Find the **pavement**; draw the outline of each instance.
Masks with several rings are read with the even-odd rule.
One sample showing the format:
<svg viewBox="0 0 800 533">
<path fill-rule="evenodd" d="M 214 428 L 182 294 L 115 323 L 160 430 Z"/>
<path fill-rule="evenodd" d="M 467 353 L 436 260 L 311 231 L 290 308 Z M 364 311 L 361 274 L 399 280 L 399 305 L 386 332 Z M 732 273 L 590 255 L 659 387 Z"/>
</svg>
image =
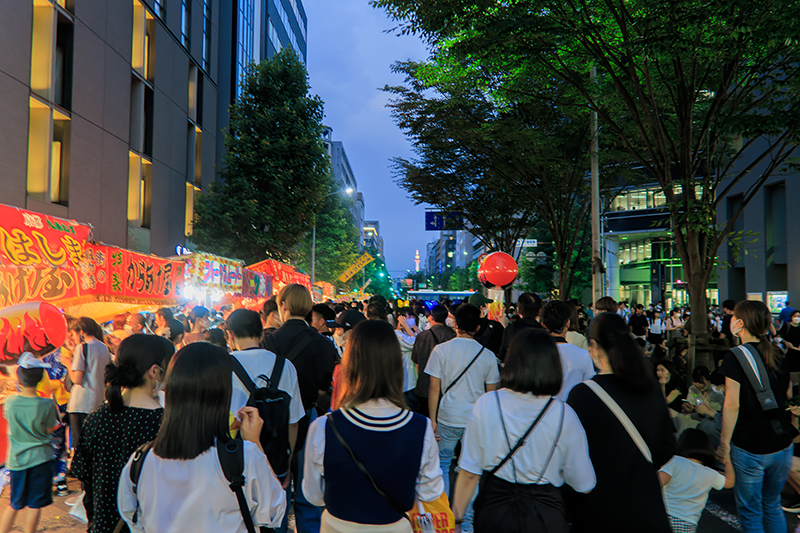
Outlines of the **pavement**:
<svg viewBox="0 0 800 533">
<path fill-rule="evenodd" d="M 70 507 L 66 505 L 65 501 L 76 496 L 80 490 L 80 482 L 73 478 L 68 478 L 68 484 L 71 492 L 67 497 L 53 497 L 53 504 L 43 509 L 37 532 L 86 533 L 86 525 L 69 515 Z M 9 488 L 5 487 L 0 496 L 0 513 L 4 514 L 9 507 Z M 25 515 L 27 511 L 23 510 L 17 515 L 12 532 L 22 532 L 26 519 Z"/>
<path fill-rule="evenodd" d="M 698 533 L 723 533 L 738 532 L 742 531 L 737 515 L 735 502 L 732 489 L 720 491 L 712 491 L 698 526 Z M 787 520 L 787 533 L 793 533 L 798 526 L 798 521 L 800 518 L 797 514 L 785 513 Z"/>
</svg>

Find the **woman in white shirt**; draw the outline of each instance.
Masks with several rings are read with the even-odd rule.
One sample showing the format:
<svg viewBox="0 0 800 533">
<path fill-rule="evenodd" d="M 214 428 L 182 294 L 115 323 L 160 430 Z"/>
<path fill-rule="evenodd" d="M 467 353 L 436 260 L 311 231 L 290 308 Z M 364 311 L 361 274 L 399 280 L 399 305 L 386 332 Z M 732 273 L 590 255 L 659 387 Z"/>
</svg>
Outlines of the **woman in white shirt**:
<svg viewBox="0 0 800 533">
<path fill-rule="evenodd" d="M 231 357 L 223 348 L 200 341 L 183 348 L 172 358 L 167 373 L 166 404 L 162 424 L 150 452 L 143 458 L 136 494 L 129 474 L 135 453 L 123 469 L 119 482 L 118 503 L 120 514 L 132 532 L 163 533 L 176 531 L 243 533 L 246 528 L 235 493 L 231 490 L 220 466 L 216 446 L 230 439 L 229 416 L 232 381 Z M 256 408 L 246 407 L 237 413 L 241 420 L 240 430 L 244 438 L 244 495 L 255 526 L 279 527 L 286 510 L 286 497 L 263 452 L 259 439 L 262 423 Z"/>
<path fill-rule="evenodd" d="M 315 505 L 327 507 L 322 516 L 321 533 L 347 533 L 358 531 L 389 533 L 412 533 L 411 523 L 402 515 L 415 506 L 415 501 L 431 502 L 440 498 L 445 490 L 438 458 L 438 447 L 429 419 L 407 410 L 403 393 L 403 362 L 399 344 L 392 327 L 385 321 L 367 320 L 357 324 L 348 343 L 341 363 L 339 408 L 325 417 L 317 418 L 311 425 L 305 447 L 305 473 L 302 489 L 308 501 Z M 353 457 L 360 462 L 375 484 L 360 470 Z M 385 498 L 374 489 L 375 485 L 384 493 Z"/>
<path fill-rule="evenodd" d="M 527 329 L 517 335 L 512 342 L 501 376 L 501 390 L 484 395 L 477 401 L 465 432 L 453 505 L 456 522 L 465 514 L 479 481 L 483 477 L 479 495 L 474 504 L 476 532 L 502 532 L 532 531 L 569 532 L 560 487 L 566 483 L 576 491 L 586 493 L 592 490 L 596 482 L 584 429 L 572 408 L 552 396 L 560 391 L 562 384 L 562 370 L 558 349 L 552 337 L 542 330 Z M 521 497 L 526 513 L 518 514 L 512 500 Z"/>
<path fill-rule="evenodd" d="M 395 333 L 398 339 L 403 357 L 404 371 L 404 378 L 403 391 L 408 407 L 412 410 L 416 411 L 416 395 L 412 392 L 416 386 L 418 377 L 416 365 L 411 359 L 413 348 L 416 338 L 416 333 L 408 323 L 408 319 L 411 312 L 409 308 L 401 308 L 397 314 L 397 322 Z"/>
</svg>

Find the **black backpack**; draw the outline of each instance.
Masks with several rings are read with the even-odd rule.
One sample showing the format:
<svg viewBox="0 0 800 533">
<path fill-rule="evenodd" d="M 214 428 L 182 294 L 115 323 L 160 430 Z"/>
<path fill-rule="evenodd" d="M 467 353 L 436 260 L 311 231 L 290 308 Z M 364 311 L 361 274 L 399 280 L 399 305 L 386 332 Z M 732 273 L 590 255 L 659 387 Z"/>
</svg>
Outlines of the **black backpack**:
<svg viewBox="0 0 800 533">
<path fill-rule="evenodd" d="M 242 441 L 232 439 L 223 444 L 218 442 L 216 447 L 219 461 L 224 475 L 229 484 L 229 488 L 235 493 L 242 517 L 248 533 L 256 533 L 255 527 L 243 489 L 245 482 L 244 473 L 244 447 Z M 155 441 L 150 441 L 140 446 L 134 453 L 130 471 L 130 478 L 133 485 L 133 492 L 137 499 L 137 509 L 134 513 L 132 521 L 136 525 L 138 509 L 138 485 L 144 460 Z M 120 519 L 113 533 L 120 533 L 124 526 L 124 520 Z"/>
<path fill-rule="evenodd" d="M 257 376 L 269 384 L 267 388 L 258 388 L 235 356 L 231 356 L 234 373 L 250 393 L 247 406 L 255 407 L 263 421 L 260 440 L 263 449 L 276 476 L 283 477 L 289 470 L 289 460 L 291 453 L 289 440 L 290 408 L 291 396 L 286 392 L 278 389 L 286 359 L 277 353 L 271 377 L 267 377 L 263 375 Z"/>
</svg>

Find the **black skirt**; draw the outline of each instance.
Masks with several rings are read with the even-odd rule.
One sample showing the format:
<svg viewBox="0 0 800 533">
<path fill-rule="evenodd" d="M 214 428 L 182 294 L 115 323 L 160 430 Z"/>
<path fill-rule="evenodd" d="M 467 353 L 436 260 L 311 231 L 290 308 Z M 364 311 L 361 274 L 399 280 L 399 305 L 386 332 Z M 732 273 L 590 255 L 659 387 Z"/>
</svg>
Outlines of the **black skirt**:
<svg viewBox="0 0 800 533">
<path fill-rule="evenodd" d="M 512 483 L 484 472 L 482 478 L 478 495 L 474 503 L 474 529 L 476 533 L 527 533 L 532 532 L 569 533 L 569 525 L 567 521 L 565 507 L 560 490 L 550 485 Z"/>
</svg>

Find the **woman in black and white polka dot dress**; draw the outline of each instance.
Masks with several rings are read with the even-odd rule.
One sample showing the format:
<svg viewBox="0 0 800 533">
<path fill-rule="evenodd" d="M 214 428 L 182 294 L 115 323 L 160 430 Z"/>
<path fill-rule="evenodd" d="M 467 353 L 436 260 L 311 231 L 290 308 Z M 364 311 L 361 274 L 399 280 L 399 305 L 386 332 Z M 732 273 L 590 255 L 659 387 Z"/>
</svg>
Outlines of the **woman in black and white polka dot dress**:
<svg viewBox="0 0 800 533">
<path fill-rule="evenodd" d="M 141 445 L 156 438 L 161 422 L 163 410 L 155 397 L 163 381 L 166 367 L 175 349 L 169 341 L 160 336 L 136 334 L 124 339 L 119 347 L 116 364 L 109 364 L 106 370 L 106 404 L 88 416 L 77 444 L 72 466 L 73 473 L 83 482 L 85 493 L 84 502 L 89 520 L 88 532 L 93 533 L 112 533 L 120 519 L 117 507 L 117 491 L 121 471 L 132 453 Z"/>
</svg>

